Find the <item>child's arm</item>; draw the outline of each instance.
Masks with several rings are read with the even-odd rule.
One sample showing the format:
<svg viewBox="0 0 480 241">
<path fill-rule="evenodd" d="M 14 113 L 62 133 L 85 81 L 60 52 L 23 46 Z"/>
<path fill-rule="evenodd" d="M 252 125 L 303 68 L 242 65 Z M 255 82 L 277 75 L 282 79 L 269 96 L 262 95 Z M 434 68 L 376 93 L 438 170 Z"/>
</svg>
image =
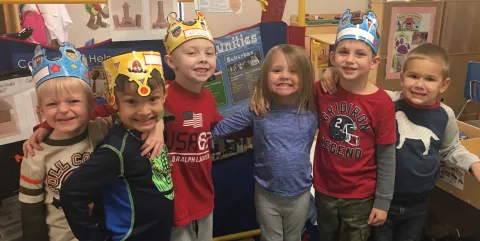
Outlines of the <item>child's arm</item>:
<svg viewBox="0 0 480 241">
<path fill-rule="evenodd" d="M 35 149 L 41 151 L 44 149 L 38 144 L 43 141 L 46 136 L 50 134 L 53 130 L 51 126 L 45 121 L 38 125 L 33 128 L 33 133 L 28 140 L 23 143 L 23 149 L 24 157 L 28 157 L 29 155 L 34 156 L 35 154 Z M 109 104 L 103 104 L 101 105 L 97 105 L 94 110 L 89 116 L 89 120 L 94 120 L 98 117 L 108 117 L 113 114 L 118 112 L 112 108 Z"/>
<path fill-rule="evenodd" d="M 480 181 L 480 160 L 478 156 L 469 152 L 459 141 L 459 132 L 454 113 L 452 109 L 442 104 L 448 115 L 448 121 L 443 140 L 441 145 L 440 154 L 441 158 L 446 161 L 450 163 L 463 170 L 471 172 L 475 175 L 476 179 Z"/>
<path fill-rule="evenodd" d="M 72 231 L 77 239 L 82 240 L 91 240 L 93 241 L 105 239 L 104 235 L 97 225 L 97 220 L 89 214 L 89 203 L 102 194 L 103 190 L 117 179 L 122 174 L 120 170 L 121 162 L 121 153 L 113 147 L 105 145 L 96 150 L 87 161 L 77 168 L 62 185 L 60 193 L 60 200 L 65 214 Z"/>
<path fill-rule="evenodd" d="M 235 133 L 235 137 L 236 136 L 240 137 L 239 131 L 243 131 L 241 133 L 245 130 L 245 135 L 248 136 L 252 136 L 246 128 L 252 126 L 252 120 L 253 116 L 251 111 L 249 110 L 249 106 L 245 106 L 235 114 L 225 119 L 221 120 L 213 127 L 212 134 L 213 138 L 216 138 L 228 136 L 233 139 L 233 135 L 230 135 Z"/>
<path fill-rule="evenodd" d="M 377 226 L 381 225 L 385 222 L 391 201 L 393 197 L 394 184 L 395 180 L 396 156 L 395 152 L 396 132 L 395 107 L 392 102 L 385 104 L 380 105 L 383 107 L 378 113 L 382 113 L 378 118 L 374 127 L 373 126 L 376 140 L 376 146 L 377 178 L 376 188 L 374 202 L 372 211 L 368 221 L 370 225 Z"/>
<path fill-rule="evenodd" d="M 19 199 L 21 206 L 21 215 L 23 238 L 24 241 L 49 241 L 47 224 L 46 223 L 46 206 L 44 202 L 44 190 L 45 174 L 44 161 L 40 159 L 40 155 L 36 158 L 31 157 L 29 158 L 24 158 L 21 165 L 20 183 L 19 194 Z"/>
</svg>

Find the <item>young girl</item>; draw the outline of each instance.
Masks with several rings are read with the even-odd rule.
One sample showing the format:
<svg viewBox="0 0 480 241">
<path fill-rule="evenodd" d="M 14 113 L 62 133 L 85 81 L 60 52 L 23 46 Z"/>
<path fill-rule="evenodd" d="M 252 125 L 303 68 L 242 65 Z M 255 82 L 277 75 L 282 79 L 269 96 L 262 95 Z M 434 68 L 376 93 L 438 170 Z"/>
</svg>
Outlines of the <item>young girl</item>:
<svg viewBox="0 0 480 241">
<path fill-rule="evenodd" d="M 307 218 L 312 180 L 311 174 L 312 170 L 309 154 L 317 127 L 317 120 L 315 109 L 313 86 L 313 70 L 309 59 L 306 53 L 302 48 L 292 45 L 282 44 L 271 49 L 266 56 L 252 101 L 256 103 L 271 102 L 270 109 L 262 116 L 258 116 L 249 110 L 248 106 L 226 119 L 219 122 L 211 133 L 215 137 L 225 136 L 241 130 L 249 126 L 253 127 L 255 154 L 254 176 L 256 181 L 255 190 L 255 202 L 257 213 L 257 218 L 262 234 L 261 240 L 265 241 L 292 240 L 300 240 L 302 231 Z"/>
</svg>

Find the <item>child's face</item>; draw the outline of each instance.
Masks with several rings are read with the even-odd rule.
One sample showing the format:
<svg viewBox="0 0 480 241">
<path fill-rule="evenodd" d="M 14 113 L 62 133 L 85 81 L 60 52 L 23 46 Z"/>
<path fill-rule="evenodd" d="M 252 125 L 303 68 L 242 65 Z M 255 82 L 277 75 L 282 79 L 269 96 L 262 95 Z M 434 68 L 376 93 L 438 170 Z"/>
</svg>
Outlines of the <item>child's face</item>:
<svg viewBox="0 0 480 241">
<path fill-rule="evenodd" d="M 362 78 L 367 78 L 370 70 L 377 67 L 380 60 L 378 56 L 373 57 L 373 53 L 369 45 L 364 42 L 360 40 L 351 40 L 347 39 L 340 42 L 336 48 L 336 49 L 331 55 L 331 61 L 334 66 L 339 74 L 341 79 L 348 81 L 353 81 L 358 80 Z"/>
<path fill-rule="evenodd" d="M 286 97 L 291 96 L 296 94 L 300 88 L 300 84 L 296 70 L 289 66 L 287 60 L 282 52 L 276 51 L 272 57 L 272 64 L 268 71 L 268 88 L 275 96 L 280 97 Z"/>
<path fill-rule="evenodd" d="M 426 59 L 414 59 L 409 62 L 405 72 L 401 74 L 401 85 L 404 96 L 407 99 L 411 102 L 418 105 L 431 105 L 436 103 L 435 99 L 439 93 L 443 93 L 447 89 L 451 79 L 443 79 L 443 64 L 440 60 Z"/>
<path fill-rule="evenodd" d="M 165 108 L 163 107 L 164 101 L 164 92 L 160 87 L 152 90 L 149 96 L 141 97 L 143 96 L 138 95 L 136 88 L 127 88 L 123 91 L 117 91 L 115 95 L 117 100 L 115 106 L 118 110 L 120 119 L 128 128 L 142 132 L 148 132 L 154 128 L 158 120 L 158 114 Z M 133 85 L 135 83 L 129 83 Z"/>
<path fill-rule="evenodd" d="M 204 84 L 213 74 L 216 67 L 216 61 L 215 46 L 211 41 L 204 39 L 194 39 L 186 42 L 173 51 L 171 56 L 166 55 L 166 62 L 175 72 L 177 78 L 181 78 L 186 80 L 193 84 Z"/>
<path fill-rule="evenodd" d="M 89 105 L 90 102 L 83 90 L 79 89 L 78 91 L 69 91 L 65 92 L 59 91 L 54 95 L 42 97 L 38 109 L 49 125 L 59 134 L 65 138 L 70 138 L 81 134 L 88 122 L 88 113 L 91 108 Z"/>
</svg>

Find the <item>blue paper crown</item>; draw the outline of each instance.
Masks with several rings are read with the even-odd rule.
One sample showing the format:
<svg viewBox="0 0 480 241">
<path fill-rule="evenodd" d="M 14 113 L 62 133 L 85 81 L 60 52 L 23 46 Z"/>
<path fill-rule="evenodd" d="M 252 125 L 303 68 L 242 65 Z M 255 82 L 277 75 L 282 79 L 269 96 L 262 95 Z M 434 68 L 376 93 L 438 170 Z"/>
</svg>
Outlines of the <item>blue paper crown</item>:
<svg viewBox="0 0 480 241">
<path fill-rule="evenodd" d="M 61 53 L 60 58 L 53 60 L 48 59 L 45 49 L 40 46 L 36 47 L 33 58 L 29 67 L 31 71 L 36 88 L 46 81 L 58 77 L 75 77 L 84 81 L 90 85 L 90 78 L 88 69 L 82 60 L 82 55 L 77 51 L 73 45 L 65 41 L 64 43 L 59 49 Z"/>
<path fill-rule="evenodd" d="M 377 29 L 379 25 L 377 21 L 375 13 L 370 11 L 362 16 L 362 23 L 358 24 L 351 24 L 352 14 L 349 8 L 344 13 L 339 23 L 337 32 L 336 43 L 337 43 L 344 39 L 354 39 L 361 40 L 365 42 L 372 47 L 375 54 L 378 54 L 378 48 L 380 44 L 380 40 L 377 35 Z"/>
</svg>

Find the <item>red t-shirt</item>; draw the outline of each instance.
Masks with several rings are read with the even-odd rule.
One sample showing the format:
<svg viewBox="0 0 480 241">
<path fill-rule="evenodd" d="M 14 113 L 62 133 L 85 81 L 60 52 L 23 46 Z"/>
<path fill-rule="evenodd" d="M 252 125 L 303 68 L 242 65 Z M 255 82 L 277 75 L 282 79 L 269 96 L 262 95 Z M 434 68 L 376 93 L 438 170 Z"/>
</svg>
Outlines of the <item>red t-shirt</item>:
<svg viewBox="0 0 480 241">
<path fill-rule="evenodd" d="M 347 91 L 339 86 L 337 92 L 333 95 L 323 92 L 319 82 L 315 82 L 315 91 L 317 96 L 319 133 L 316 144 L 314 160 L 314 187 L 316 191 L 337 198 L 365 198 L 374 194 L 376 186 L 377 167 L 375 157 L 375 149 L 377 144 L 393 144 L 396 140 L 396 128 L 394 104 L 386 92 L 380 89 L 375 93 L 368 95 L 358 95 Z"/>
<path fill-rule="evenodd" d="M 175 121 L 165 126 L 165 141 L 172 159 L 172 174 L 175 197 L 174 200 L 174 226 L 183 226 L 194 220 L 198 220 L 212 212 L 214 207 L 214 190 L 211 173 L 212 163 L 212 157 L 210 153 L 210 149 L 212 141 L 211 129 L 217 122 L 223 118 L 217 110 L 215 100 L 212 94 L 204 87 L 199 94 L 193 93 L 185 89 L 173 80 L 169 85 L 166 99 L 165 108 L 175 116 Z"/>
</svg>

